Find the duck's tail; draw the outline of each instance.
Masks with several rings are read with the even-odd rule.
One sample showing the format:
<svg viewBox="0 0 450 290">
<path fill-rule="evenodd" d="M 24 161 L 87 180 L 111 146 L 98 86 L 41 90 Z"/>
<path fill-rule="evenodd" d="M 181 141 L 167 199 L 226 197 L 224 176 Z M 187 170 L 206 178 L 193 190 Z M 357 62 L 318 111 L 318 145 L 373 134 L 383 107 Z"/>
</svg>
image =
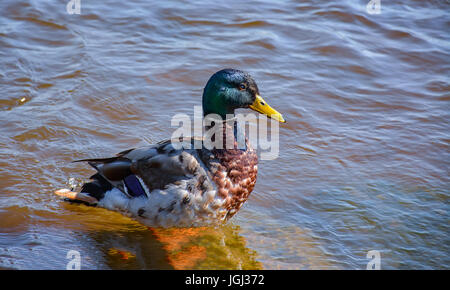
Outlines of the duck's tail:
<svg viewBox="0 0 450 290">
<path fill-rule="evenodd" d="M 80 192 L 76 192 L 72 190 L 66 189 L 60 189 L 54 192 L 57 195 L 65 198 L 67 201 L 84 203 L 95 206 L 104 197 L 106 192 L 112 189 L 112 185 L 104 178 L 98 173 L 90 177 L 91 181 L 87 183 L 84 183 Z"/>
<path fill-rule="evenodd" d="M 64 189 L 60 189 L 55 191 L 54 193 L 59 196 L 64 197 L 67 201 L 87 203 L 89 205 L 95 205 L 99 202 L 98 201 L 97 199 L 85 193 L 81 192 L 75 192 L 65 188 Z"/>
</svg>

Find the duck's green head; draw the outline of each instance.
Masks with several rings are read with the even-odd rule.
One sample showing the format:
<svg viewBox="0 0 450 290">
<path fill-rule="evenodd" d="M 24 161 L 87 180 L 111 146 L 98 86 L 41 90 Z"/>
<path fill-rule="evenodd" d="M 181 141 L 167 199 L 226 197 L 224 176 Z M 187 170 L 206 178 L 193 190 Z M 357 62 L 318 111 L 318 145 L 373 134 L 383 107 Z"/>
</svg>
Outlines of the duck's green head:
<svg viewBox="0 0 450 290">
<path fill-rule="evenodd" d="M 250 75 L 239 70 L 231 69 L 225 69 L 215 73 L 209 80 L 204 88 L 203 97 L 203 111 L 205 116 L 209 114 L 218 114 L 225 120 L 227 114 L 234 114 L 235 109 L 242 108 L 249 108 L 258 112 L 266 115 L 269 117 L 284 123 L 285 121 L 281 114 L 269 106 L 262 98 L 259 94 L 258 86 Z"/>
</svg>

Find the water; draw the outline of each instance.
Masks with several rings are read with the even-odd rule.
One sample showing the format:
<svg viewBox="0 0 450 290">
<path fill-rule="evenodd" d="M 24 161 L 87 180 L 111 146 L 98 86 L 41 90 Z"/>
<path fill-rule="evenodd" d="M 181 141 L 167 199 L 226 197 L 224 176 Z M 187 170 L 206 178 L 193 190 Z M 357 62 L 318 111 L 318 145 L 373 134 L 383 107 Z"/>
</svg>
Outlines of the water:
<svg viewBox="0 0 450 290">
<path fill-rule="evenodd" d="M 71 249 L 81 252 L 81 269 L 241 269 L 365 269 L 368 262 L 367 251 L 380 251 L 382 269 L 450 269 L 449 215 L 449 108 L 449 54 L 450 2 L 443 1 L 381 1 L 381 14 L 367 14 L 365 1 L 228 1 L 222 2 L 192 1 L 114 1 L 81 1 L 81 15 L 68 15 L 65 1 L 17 1 L 0 3 L 0 214 L 0 268 L 29 269 L 65 269 L 69 260 L 66 255 Z M 239 68 L 253 75 L 267 101 L 284 115 L 288 122 L 280 126 L 280 155 L 276 160 L 260 162 L 257 185 L 249 200 L 229 224 L 218 229 L 186 230 L 182 231 L 149 229 L 125 217 L 102 209 L 63 203 L 52 192 L 74 181 L 79 183 L 94 172 L 85 165 L 69 161 L 80 158 L 109 156 L 122 150 L 168 138 L 175 129 L 169 125 L 173 115 L 179 113 L 193 114 L 193 106 L 201 104 L 202 89 L 211 74 L 225 67 Z"/>
</svg>

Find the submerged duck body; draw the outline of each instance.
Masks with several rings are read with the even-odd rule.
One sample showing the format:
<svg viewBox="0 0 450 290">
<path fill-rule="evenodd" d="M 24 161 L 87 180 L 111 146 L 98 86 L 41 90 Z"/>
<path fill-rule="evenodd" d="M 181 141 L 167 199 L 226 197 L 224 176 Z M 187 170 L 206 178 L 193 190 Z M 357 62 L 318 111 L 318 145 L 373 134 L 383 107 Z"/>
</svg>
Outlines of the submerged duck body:
<svg viewBox="0 0 450 290">
<path fill-rule="evenodd" d="M 91 181 L 82 186 L 81 192 L 74 192 L 67 189 L 58 190 L 55 193 L 72 201 L 77 201 L 119 212 L 151 227 L 185 227 L 215 225 L 225 222 L 238 211 L 248 198 L 256 183 L 258 161 L 256 152 L 246 138 L 244 148 L 239 148 L 237 141 L 240 133 L 227 120 L 218 127 L 223 137 L 223 146 L 218 146 L 208 149 L 203 144 L 198 148 L 198 142 L 204 142 L 205 139 L 181 137 L 175 140 L 166 140 L 153 145 L 124 151 L 111 158 L 78 160 L 87 162 L 98 171 L 91 177 Z M 226 119 L 225 114 L 234 113 L 234 108 L 249 107 L 259 112 L 270 109 L 271 113 L 276 112 L 265 103 L 261 110 L 261 99 L 256 85 L 249 75 L 237 70 L 222 70 L 213 75 L 206 85 L 203 96 L 203 105 L 204 113 L 215 113 Z M 271 117 L 283 121 L 281 115 L 271 114 Z"/>
</svg>

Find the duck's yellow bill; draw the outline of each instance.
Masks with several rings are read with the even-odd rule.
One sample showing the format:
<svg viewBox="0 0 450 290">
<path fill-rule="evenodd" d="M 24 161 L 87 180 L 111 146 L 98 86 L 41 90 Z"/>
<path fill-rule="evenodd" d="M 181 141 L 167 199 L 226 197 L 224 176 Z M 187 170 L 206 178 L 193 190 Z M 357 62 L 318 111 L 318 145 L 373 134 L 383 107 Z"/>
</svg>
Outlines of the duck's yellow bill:
<svg viewBox="0 0 450 290">
<path fill-rule="evenodd" d="M 263 114 L 267 115 L 267 116 L 280 122 L 284 123 L 286 122 L 281 114 L 267 104 L 260 95 L 256 95 L 256 98 L 253 104 L 249 106 L 251 109 Z"/>
</svg>

